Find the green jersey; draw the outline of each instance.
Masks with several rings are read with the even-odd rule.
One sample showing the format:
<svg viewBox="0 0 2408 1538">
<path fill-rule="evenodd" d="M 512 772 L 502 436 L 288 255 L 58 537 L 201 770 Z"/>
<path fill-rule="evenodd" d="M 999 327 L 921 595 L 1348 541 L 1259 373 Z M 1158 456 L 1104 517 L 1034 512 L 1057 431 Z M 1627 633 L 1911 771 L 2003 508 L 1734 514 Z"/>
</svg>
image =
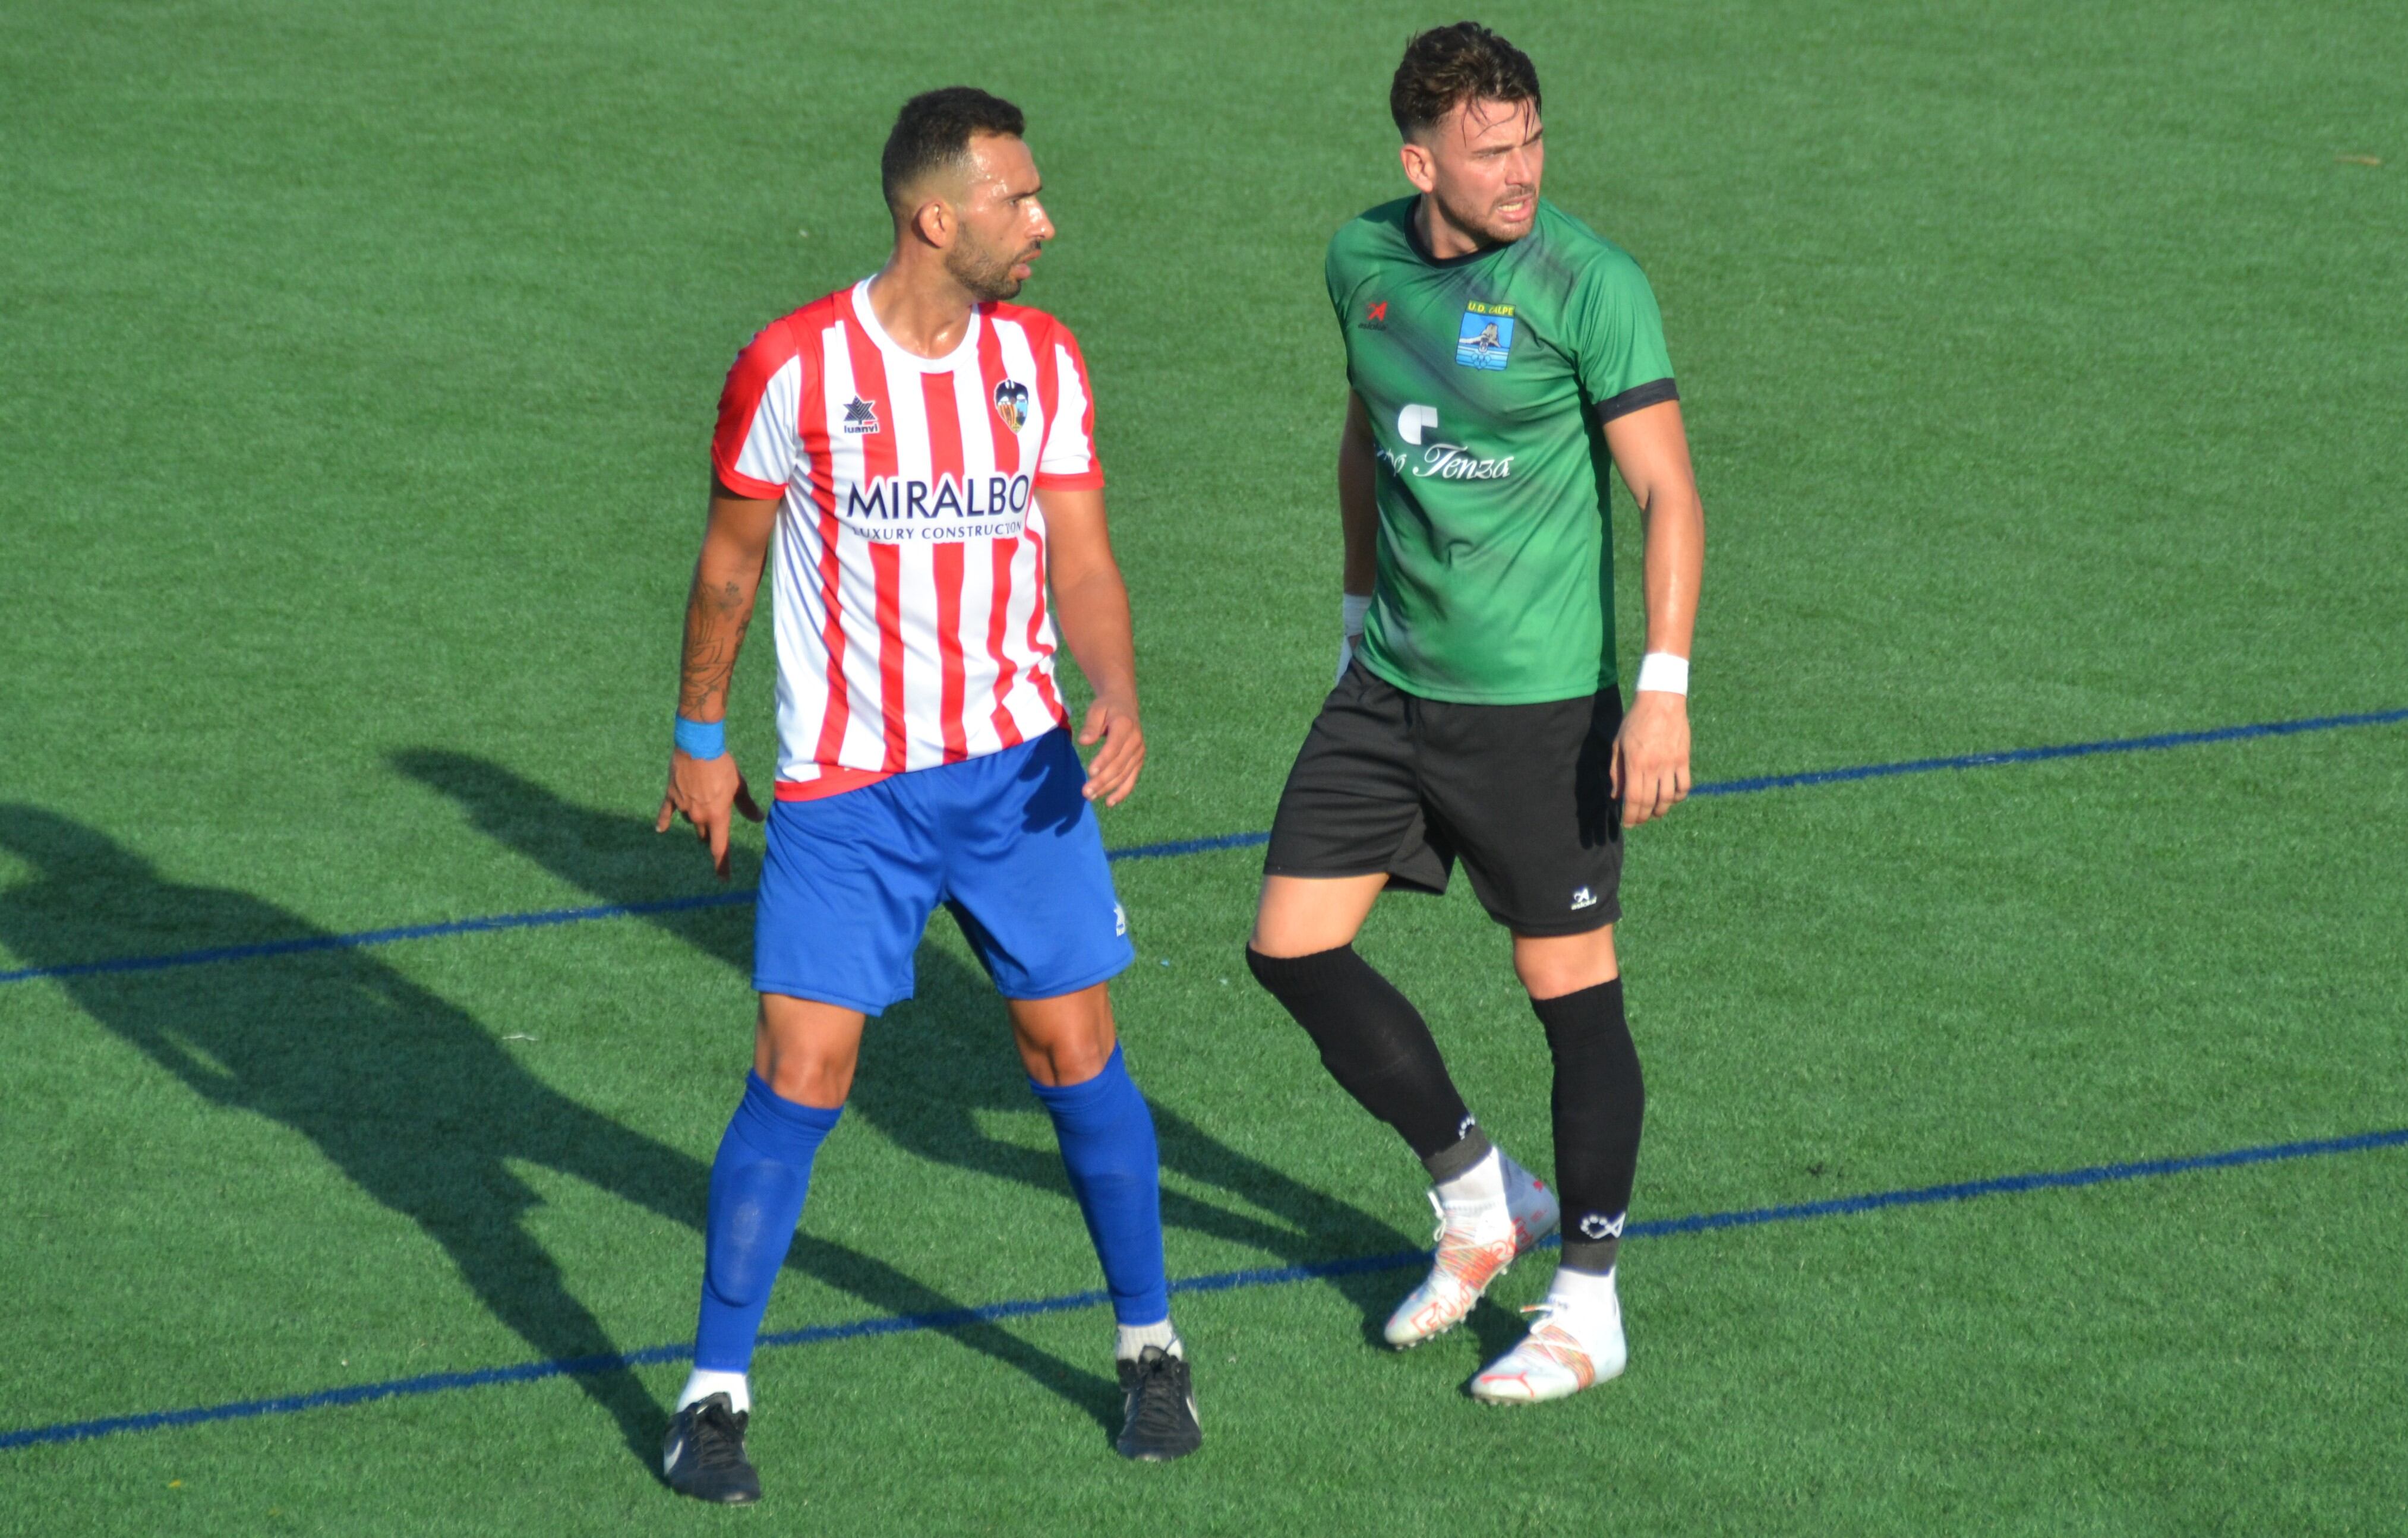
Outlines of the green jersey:
<svg viewBox="0 0 2408 1538">
<path fill-rule="evenodd" d="M 1326 281 L 1345 339 L 1350 384 L 1369 414 L 1377 451 L 1377 584 L 1358 655 L 1372 673 L 1413 695 L 1453 702 L 1521 705 L 1590 695 L 1614 676 L 1613 597 L 1603 420 L 1676 396 L 1658 309 L 1643 275 L 1629 255 L 1542 199 L 1530 234 L 1512 243 L 1442 262 L 1426 254 L 1412 222 L 1416 198 L 1375 207 L 1340 229 L 1329 246 Z"/>
</svg>

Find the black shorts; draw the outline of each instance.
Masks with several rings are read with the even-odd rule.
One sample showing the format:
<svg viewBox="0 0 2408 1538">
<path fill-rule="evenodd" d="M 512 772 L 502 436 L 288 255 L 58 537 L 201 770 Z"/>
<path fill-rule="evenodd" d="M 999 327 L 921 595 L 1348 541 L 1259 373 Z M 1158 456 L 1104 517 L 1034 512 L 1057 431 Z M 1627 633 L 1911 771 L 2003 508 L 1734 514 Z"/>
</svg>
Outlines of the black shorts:
<svg viewBox="0 0 2408 1538">
<path fill-rule="evenodd" d="M 1290 772 L 1274 819 L 1265 867 L 1267 875 L 1336 878 L 1386 872 L 1390 888 L 1442 893 L 1458 857 L 1488 914 L 1516 933 L 1541 936 L 1587 933 L 1616 921 L 1623 842 L 1618 805 L 1611 791 L 1612 748 L 1621 714 L 1618 689 L 1610 685 L 1594 696 L 1530 705 L 1491 705 L 1432 701 L 1398 690 L 1356 662 L 1330 692 Z"/>
</svg>

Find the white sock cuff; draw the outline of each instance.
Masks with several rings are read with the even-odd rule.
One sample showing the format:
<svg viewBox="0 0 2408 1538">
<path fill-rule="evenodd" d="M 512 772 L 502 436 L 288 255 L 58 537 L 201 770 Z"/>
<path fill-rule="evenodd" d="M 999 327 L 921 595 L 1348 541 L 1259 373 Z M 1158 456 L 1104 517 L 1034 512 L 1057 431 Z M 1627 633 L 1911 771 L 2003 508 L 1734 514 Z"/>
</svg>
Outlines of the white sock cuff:
<svg viewBox="0 0 2408 1538">
<path fill-rule="evenodd" d="M 1169 1319 L 1166 1317 L 1157 1323 L 1140 1326 L 1118 1325 L 1114 1354 L 1116 1360 L 1137 1360 L 1146 1346 L 1156 1346 L 1170 1355 L 1184 1357 L 1182 1343 Z"/>
<path fill-rule="evenodd" d="M 729 1395 L 733 1413 L 748 1413 L 751 1406 L 747 1374 L 708 1370 L 696 1368 L 691 1374 L 676 1403 L 673 1413 L 717 1393 L 724 1392 Z"/>
<path fill-rule="evenodd" d="M 1550 1287 L 1547 1301 L 1577 1318 L 1595 1317 L 1598 1310 L 1619 1310 L 1612 1270 L 1602 1274 L 1586 1273 L 1559 1265 Z"/>
</svg>

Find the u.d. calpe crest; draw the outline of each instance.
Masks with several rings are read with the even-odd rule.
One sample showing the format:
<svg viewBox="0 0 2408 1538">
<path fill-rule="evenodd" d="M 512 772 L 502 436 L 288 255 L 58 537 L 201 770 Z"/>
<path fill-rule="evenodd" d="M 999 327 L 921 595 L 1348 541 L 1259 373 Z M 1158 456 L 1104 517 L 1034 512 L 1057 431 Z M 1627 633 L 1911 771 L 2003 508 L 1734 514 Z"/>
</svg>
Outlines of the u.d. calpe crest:
<svg viewBox="0 0 2408 1538">
<path fill-rule="evenodd" d="M 1028 419 L 1029 390 L 1025 384 L 1007 377 L 996 384 L 993 392 L 994 407 L 997 416 L 1009 432 L 1016 434 L 1021 432 Z"/>
</svg>

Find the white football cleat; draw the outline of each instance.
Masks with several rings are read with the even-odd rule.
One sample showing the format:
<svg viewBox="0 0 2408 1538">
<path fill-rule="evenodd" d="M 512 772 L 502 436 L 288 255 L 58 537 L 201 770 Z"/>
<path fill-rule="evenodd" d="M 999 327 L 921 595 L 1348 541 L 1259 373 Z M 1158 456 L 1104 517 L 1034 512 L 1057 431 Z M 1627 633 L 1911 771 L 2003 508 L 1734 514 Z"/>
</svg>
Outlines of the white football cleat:
<svg viewBox="0 0 2408 1538">
<path fill-rule="evenodd" d="M 1409 1349 L 1453 1329 L 1466 1318 L 1490 1284 L 1506 1272 L 1513 1259 L 1534 1247 L 1558 1226 L 1559 1203 L 1544 1184 L 1499 1152 L 1508 1199 L 1504 1214 L 1481 1214 L 1466 1220 L 1450 1214 L 1434 1189 L 1428 1196 L 1438 1219 L 1434 1262 L 1428 1276 L 1398 1305 L 1383 1329 L 1385 1341 L 1396 1349 Z"/>
<path fill-rule="evenodd" d="M 1575 1310 L 1554 1299 L 1524 1309 L 1535 1317 L 1529 1332 L 1521 1342 L 1474 1377 L 1469 1388 L 1473 1398 L 1491 1404 L 1528 1403 L 1565 1398 L 1618 1375 L 1627 1365 L 1627 1350 L 1617 1301 L 1609 1293 L 1605 1306 Z"/>
</svg>

